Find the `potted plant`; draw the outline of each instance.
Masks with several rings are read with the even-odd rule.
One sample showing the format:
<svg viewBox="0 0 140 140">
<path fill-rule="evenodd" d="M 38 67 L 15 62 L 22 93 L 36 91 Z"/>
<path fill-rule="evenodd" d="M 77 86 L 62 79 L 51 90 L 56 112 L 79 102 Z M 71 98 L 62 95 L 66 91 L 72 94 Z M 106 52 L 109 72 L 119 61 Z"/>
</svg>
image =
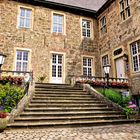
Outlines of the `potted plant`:
<svg viewBox="0 0 140 140">
<path fill-rule="evenodd" d="M 44 74 L 43 75 L 38 77 L 38 81 L 42 83 L 43 83 L 43 82 L 47 76 Z"/>
<path fill-rule="evenodd" d="M 0 132 L 4 132 L 2 131 L 7 127 L 8 119 L 9 121 L 8 112 L 7 114 L 4 110 L 4 107 L 1 106 L 0 109 Z"/>
</svg>

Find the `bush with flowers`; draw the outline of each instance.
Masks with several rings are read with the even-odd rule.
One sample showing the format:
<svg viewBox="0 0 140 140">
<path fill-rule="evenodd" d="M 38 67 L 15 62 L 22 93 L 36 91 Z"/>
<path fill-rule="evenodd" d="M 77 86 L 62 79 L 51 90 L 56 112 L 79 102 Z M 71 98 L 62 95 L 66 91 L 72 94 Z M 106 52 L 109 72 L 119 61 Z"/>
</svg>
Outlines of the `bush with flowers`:
<svg viewBox="0 0 140 140">
<path fill-rule="evenodd" d="M 137 108 L 137 106 L 131 101 L 129 102 L 128 102 L 127 106 L 124 108 L 126 115 L 128 119 L 135 118 L 136 118 L 138 114 L 136 113 L 138 113 Z"/>
<path fill-rule="evenodd" d="M 94 87 L 102 87 L 107 86 L 107 82 L 106 81 L 98 80 L 83 79 L 80 79 L 80 78 L 76 80 L 76 83 L 80 84 L 78 83 L 83 84 L 89 84 Z M 124 82 L 109 82 L 109 87 L 116 88 L 128 88 L 129 87 L 128 83 Z"/>
<path fill-rule="evenodd" d="M 15 77 L 9 76 L 4 76 L 0 77 L 0 84 L 6 85 L 5 84 L 9 83 L 13 85 L 18 85 L 18 86 L 22 85 L 23 81 L 24 81 L 24 77 L 21 77 L 17 76 L 19 77 L 13 76 Z"/>
</svg>

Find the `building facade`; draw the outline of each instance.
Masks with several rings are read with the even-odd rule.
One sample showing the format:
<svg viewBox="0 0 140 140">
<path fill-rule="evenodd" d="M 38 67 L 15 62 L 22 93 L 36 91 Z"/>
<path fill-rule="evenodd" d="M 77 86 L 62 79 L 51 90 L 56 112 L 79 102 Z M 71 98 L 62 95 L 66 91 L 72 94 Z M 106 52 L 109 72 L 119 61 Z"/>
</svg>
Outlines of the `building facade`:
<svg viewBox="0 0 140 140">
<path fill-rule="evenodd" d="M 51 0 L 46 1 L 40 0 L 23 1 L 5 0 L 0 0 L 0 51 L 8 56 L 7 57 L 3 69 L 7 70 L 22 71 L 33 71 L 36 82 L 38 77 L 45 74 L 47 77 L 45 82 L 56 83 L 70 83 L 70 76 L 78 76 L 82 75 L 89 76 L 103 76 L 103 65 L 111 64 L 111 69 L 110 76 L 118 78 L 128 78 L 130 82 L 133 95 L 140 95 L 140 88 L 139 84 L 140 78 L 140 29 L 139 25 L 140 17 L 140 0 L 118 0 L 99 1 L 97 2 L 88 0 L 86 5 L 83 3 L 87 1 L 80 1 L 78 4 L 72 0 L 68 2 L 55 0 L 53 3 Z"/>
</svg>

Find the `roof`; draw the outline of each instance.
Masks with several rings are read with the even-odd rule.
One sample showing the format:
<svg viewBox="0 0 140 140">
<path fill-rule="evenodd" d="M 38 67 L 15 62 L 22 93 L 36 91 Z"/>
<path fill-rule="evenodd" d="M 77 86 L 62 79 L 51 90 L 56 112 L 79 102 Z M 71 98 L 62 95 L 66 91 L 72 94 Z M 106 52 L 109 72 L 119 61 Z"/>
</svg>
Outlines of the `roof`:
<svg viewBox="0 0 140 140">
<path fill-rule="evenodd" d="M 61 4 L 66 5 L 77 7 L 90 10 L 97 11 L 109 0 L 43 0 L 47 2 L 52 2 Z"/>
</svg>

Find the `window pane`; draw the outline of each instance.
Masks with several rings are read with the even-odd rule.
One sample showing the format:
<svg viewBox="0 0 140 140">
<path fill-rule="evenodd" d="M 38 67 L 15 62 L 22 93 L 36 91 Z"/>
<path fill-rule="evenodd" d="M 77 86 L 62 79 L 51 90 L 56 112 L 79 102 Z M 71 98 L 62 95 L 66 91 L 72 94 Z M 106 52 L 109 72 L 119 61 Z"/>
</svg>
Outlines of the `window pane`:
<svg viewBox="0 0 140 140">
<path fill-rule="evenodd" d="M 62 77 L 62 66 L 58 66 L 58 77 Z"/>
<path fill-rule="evenodd" d="M 62 56 L 59 55 L 58 58 L 58 64 L 62 64 Z"/>
<path fill-rule="evenodd" d="M 24 8 L 20 8 L 20 16 L 25 17 L 25 9 Z"/>
<path fill-rule="evenodd" d="M 27 62 L 23 62 L 22 72 L 23 71 L 27 71 Z"/>
<path fill-rule="evenodd" d="M 87 68 L 83 68 L 83 75 L 86 76 L 87 76 Z"/>
<path fill-rule="evenodd" d="M 18 51 L 17 54 L 17 60 L 22 60 L 22 52 Z"/>
<path fill-rule="evenodd" d="M 90 68 L 88 68 L 88 76 L 92 76 L 92 69 Z"/>
<path fill-rule="evenodd" d="M 62 25 L 58 25 L 58 32 L 61 33 L 62 33 L 62 29 L 63 31 L 62 27 L 63 29 Z"/>
<path fill-rule="evenodd" d="M 27 9 L 26 12 L 26 16 L 27 18 L 31 18 L 31 10 Z"/>
<path fill-rule="evenodd" d="M 133 45 L 132 43 L 132 51 L 133 55 L 137 54 L 137 47 L 135 42 Z"/>
<path fill-rule="evenodd" d="M 87 62 L 85 58 L 83 60 L 83 65 L 86 66 L 87 66 Z"/>
<path fill-rule="evenodd" d="M 55 65 L 56 61 L 56 55 L 53 55 L 52 59 L 52 63 L 54 63 Z"/>
<path fill-rule="evenodd" d="M 88 66 L 92 66 L 91 61 L 91 59 L 88 59 Z"/>
<path fill-rule="evenodd" d="M 16 65 L 16 71 L 21 71 L 21 62 L 17 62 Z"/>
<path fill-rule="evenodd" d="M 133 63 L 134 71 L 138 71 L 139 70 L 138 67 L 138 58 L 139 57 L 135 56 L 133 58 Z"/>
<path fill-rule="evenodd" d="M 19 26 L 22 27 L 24 27 L 24 18 L 20 18 L 20 22 Z"/>
<path fill-rule="evenodd" d="M 86 29 L 83 29 L 83 36 L 87 37 L 86 36 Z"/>
<path fill-rule="evenodd" d="M 90 28 L 90 22 L 88 20 L 87 24 L 87 28 L 91 29 Z"/>
<path fill-rule="evenodd" d="M 29 20 L 31 19 L 26 19 L 26 22 L 25 27 L 30 28 L 31 21 Z"/>
<path fill-rule="evenodd" d="M 23 60 L 29 61 L 28 60 L 28 52 L 23 52 Z"/>
<path fill-rule="evenodd" d="M 90 37 L 90 30 L 87 30 L 87 37 Z"/>
<path fill-rule="evenodd" d="M 52 65 L 52 77 L 56 77 L 56 66 L 54 65 Z"/>
</svg>

